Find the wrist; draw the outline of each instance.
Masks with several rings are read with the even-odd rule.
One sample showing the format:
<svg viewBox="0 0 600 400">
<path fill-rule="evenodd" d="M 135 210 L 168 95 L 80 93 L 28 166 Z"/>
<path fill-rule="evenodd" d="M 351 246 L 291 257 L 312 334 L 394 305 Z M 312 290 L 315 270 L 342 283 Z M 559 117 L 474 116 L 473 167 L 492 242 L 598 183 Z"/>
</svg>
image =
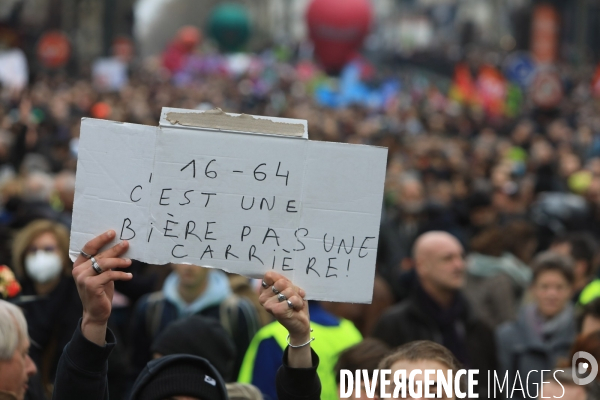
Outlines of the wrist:
<svg viewBox="0 0 600 400">
<path fill-rule="evenodd" d="M 295 346 L 301 345 L 307 342 L 311 339 L 311 331 L 309 328 L 309 330 L 301 332 L 290 333 L 289 336 L 289 343 Z"/>
<path fill-rule="evenodd" d="M 294 336 L 290 335 L 287 340 L 288 344 L 287 351 L 287 363 L 290 368 L 310 368 L 313 366 L 312 362 L 311 347 L 310 345 L 313 339 L 311 336 L 311 330 L 307 331 L 309 332 Z"/>
<path fill-rule="evenodd" d="M 96 344 L 100 346 L 105 346 L 106 342 L 107 321 L 103 322 L 99 321 L 94 321 L 84 314 L 81 324 L 81 330 L 84 337 L 91 342 Z"/>
<path fill-rule="evenodd" d="M 84 325 L 96 327 L 106 327 L 108 322 L 108 319 L 100 319 L 93 317 L 84 311 L 83 313 L 82 320 L 82 325 Z"/>
</svg>

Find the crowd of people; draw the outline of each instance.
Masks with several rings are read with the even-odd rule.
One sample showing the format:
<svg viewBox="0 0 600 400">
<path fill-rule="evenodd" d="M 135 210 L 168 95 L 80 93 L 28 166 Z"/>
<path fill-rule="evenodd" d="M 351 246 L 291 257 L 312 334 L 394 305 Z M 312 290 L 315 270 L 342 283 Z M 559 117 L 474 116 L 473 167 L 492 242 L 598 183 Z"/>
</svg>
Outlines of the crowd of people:
<svg viewBox="0 0 600 400">
<path fill-rule="evenodd" d="M 401 90 L 383 106 L 375 108 L 360 104 L 324 108 L 315 98 L 311 85 L 293 65 L 272 60 L 268 65 L 235 73 L 204 64 L 189 74 L 172 76 L 155 64 L 131 66 L 128 83 L 118 91 L 99 91 L 88 77 L 37 73 L 23 91 L 0 91 L 0 265 L 0 310 L 0 398 L 40 400 L 45 399 L 235 399 L 338 399 L 341 370 L 416 369 L 426 365 L 436 369 L 480 369 L 479 398 L 488 398 L 488 371 L 507 372 L 511 383 L 522 378 L 521 389 L 493 397 L 539 398 L 543 373 L 525 380 L 531 371 L 570 371 L 572 355 L 583 350 L 600 359 L 600 281 L 597 277 L 600 229 L 600 120 L 589 77 L 563 70 L 564 98 L 554 109 L 540 109 L 525 100 L 519 113 L 511 117 L 490 115 L 475 104 L 460 103 L 431 81 L 409 74 L 400 76 Z M 267 273 L 262 282 L 208 268 L 186 265 L 149 265 L 121 258 L 128 244 L 98 253 L 108 236 L 90 241 L 74 264 L 68 257 L 69 235 L 74 199 L 79 129 L 83 116 L 157 126 L 162 106 L 204 110 L 218 107 L 228 112 L 307 119 L 310 139 L 387 146 L 388 162 L 372 305 L 304 301 L 303 291 L 283 277 Z M 568 373 L 559 374 L 562 389 L 574 399 L 597 399 L 600 382 L 578 387 Z M 561 389 L 546 383 L 548 393 Z"/>
</svg>

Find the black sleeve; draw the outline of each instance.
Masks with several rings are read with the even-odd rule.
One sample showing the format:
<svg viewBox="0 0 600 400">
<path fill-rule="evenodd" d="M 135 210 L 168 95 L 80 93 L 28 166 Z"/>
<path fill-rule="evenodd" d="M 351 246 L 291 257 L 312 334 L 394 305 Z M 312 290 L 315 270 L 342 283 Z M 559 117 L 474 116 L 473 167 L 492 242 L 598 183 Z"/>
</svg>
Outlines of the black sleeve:
<svg viewBox="0 0 600 400">
<path fill-rule="evenodd" d="M 320 400 L 321 388 L 321 383 L 317 372 L 317 368 L 319 364 L 319 358 L 311 347 L 312 361 L 313 366 L 310 368 L 292 368 L 288 366 L 288 348 L 286 347 L 283 357 L 283 365 L 278 369 L 276 379 L 276 385 L 278 400 Z"/>
<path fill-rule="evenodd" d="M 150 348 L 153 340 L 152 333 L 148 332 L 146 322 L 147 310 L 149 306 L 148 296 L 143 296 L 137 303 L 133 311 L 129 333 L 129 339 L 131 354 L 132 375 L 134 380 L 137 376 L 151 359 Z"/>
<path fill-rule="evenodd" d="M 106 339 L 106 345 L 102 347 L 91 342 L 84 337 L 81 331 L 81 320 L 80 320 L 71 340 L 64 349 L 58 364 L 52 399 L 61 400 L 108 400 L 108 385 L 107 380 L 108 358 L 116 343 L 115 338 L 111 330 L 107 328 Z"/>
<path fill-rule="evenodd" d="M 394 319 L 390 316 L 389 311 L 384 313 L 376 324 L 372 332 L 372 337 L 373 337 L 382 341 L 392 348 L 398 347 L 398 339 L 399 333 L 394 327 Z"/>
</svg>

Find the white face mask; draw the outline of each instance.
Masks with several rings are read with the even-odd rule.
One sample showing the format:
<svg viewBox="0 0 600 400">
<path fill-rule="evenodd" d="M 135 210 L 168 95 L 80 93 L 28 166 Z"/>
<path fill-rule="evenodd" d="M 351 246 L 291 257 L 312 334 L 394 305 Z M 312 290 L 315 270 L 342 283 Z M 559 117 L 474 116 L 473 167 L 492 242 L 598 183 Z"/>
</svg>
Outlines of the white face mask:
<svg viewBox="0 0 600 400">
<path fill-rule="evenodd" d="M 28 255 L 25 260 L 25 268 L 27 273 L 31 279 L 38 283 L 45 283 L 57 277 L 61 272 L 63 267 L 61 257 L 53 252 L 47 252 L 40 250 L 35 253 Z"/>
</svg>

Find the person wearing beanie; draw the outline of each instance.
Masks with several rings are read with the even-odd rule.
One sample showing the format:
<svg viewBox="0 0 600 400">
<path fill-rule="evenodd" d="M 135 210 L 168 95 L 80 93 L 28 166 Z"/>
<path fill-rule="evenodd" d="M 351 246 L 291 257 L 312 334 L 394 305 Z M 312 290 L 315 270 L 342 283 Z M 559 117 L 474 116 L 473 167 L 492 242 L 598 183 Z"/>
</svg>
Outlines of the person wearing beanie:
<svg viewBox="0 0 600 400">
<path fill-rule="evenodd" d="M 202 400 L 228 400 L 225 382 L 216 369 L 208 360 L 197 356 L 182 354 L 174 354 L 150 361 L 138 377 L 132 390 L 131 399 L 150 400 L 161 400 L 170 399 L 177 396 L 188 396 Z"/>
<path fill-rule="evenodd" d="M 264 400 L 260 390 L 253 385 L 234 382 L 235 377 L 234 373 L 235 345 L 233 341 L 219 322 L 214 319 L 196 315 L 192 315 L 169 325 L 155 340 L 152 345 L 151 350 L 155 359 L 176 354 L 186 354 L 204 358 L 214 367 L 226 383 L 226 390 L 230 400 Z"/>
<path fill-rule="evenodd" d="M 151 346 L 153 342 L 171 323 L 191 315 L 200 315 L 214 319 L 221 323 L 235 344 L 236 356 L 234 367 L 236 376 L 239 369 L 245 352 L 253 336 L 260 327 L 260 320 L 255 307 L 250 301 L 233 293 L 227 275 L 221 270 L 185 264 L 172 264 L 173 271 L 166 279 L 161 290 L 142 296 L 137 302 L 133 312 L 130 334 L 131 351 L 131 362 L 134 373 L 139 373 L 152 358 Z"/>
<path fill-rule="evenodd" d="M 133 275 L 120 270 L 131 266 L 131 260 L 120 257 L 130 247 L 126 240 L 100 253 L 115 237 L 115 231 L 111 230 L 87 242 L 74 264 L 73 274 L 84 310 L 70 342 L 65 346 L 58 365 L 53 395 L 55 400 L 108 400 L 108 384 L 107 380 L 108 358 L 116 344 L 115 337 L 107 325 L 111 312 L 115 281 L 129 281 Z M 321 393 L 321 385 L 317 371 L 320 359 L 311 347 L 310 317 L 304 291 L 296 287 L 286 278 L 270 270 L 264 277 L 259 300 L 265 309 L 274 316 L 289 333 L 288 339 L 291 344 L 284 352 L 282 365 L 277 372 L 276 383 L 278 400 L 319 400 Z M 205 358 L 187 354 L 172 354 L 150 361 L 140 373 L 133 386 L 130 400 L 229 400 L 225 382 L 217 369 Z M 288 299 L 284 302 L 280 301 L 278 294 L 282 294 Z"/>
<path fill-rule="evenodd" d="M 168 355 L 179 354 L 189 354 L 204 358 L 210 362 L 216 369 L 226 382 L 234 381 L 234 362 L 236 355 L 235 344 L 220 323 L 216 319 L 193 315 L 192 316 L 173 322 L 154 340 L 151 350 L 155 359 Z"/>
</svg>

